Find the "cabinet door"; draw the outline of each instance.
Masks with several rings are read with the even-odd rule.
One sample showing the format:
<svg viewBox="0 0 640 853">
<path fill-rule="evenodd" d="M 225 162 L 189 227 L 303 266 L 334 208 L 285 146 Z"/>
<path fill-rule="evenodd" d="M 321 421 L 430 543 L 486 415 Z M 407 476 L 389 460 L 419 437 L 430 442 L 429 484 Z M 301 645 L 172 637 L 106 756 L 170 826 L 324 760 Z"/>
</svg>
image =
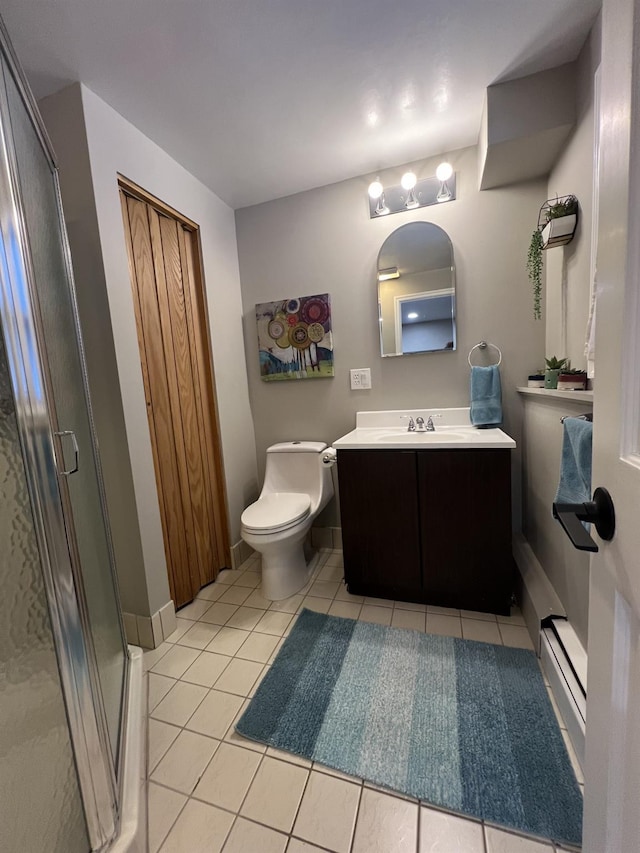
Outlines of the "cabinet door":
<svg viewBox="0 0 640 853">
<path fill-rule="evenodd" d="M 415 598 L 421 591 L 421 571 L 419 545 L 419 529 L 416 455 L 414 451 L 356 451 L 338 451 L 338 464 L 345 573 L 350 592 L 391 597 L 408 594 Z"/>
<path fill-rule="evenodd" d="M 430 603 L 467 609 L 503 613 L 508 612 L 512 586 L 510 468 L 510 450 L 443 450 L 418 453 L 418 460 L 423 576 L 426 600 Z"/>
</svg>

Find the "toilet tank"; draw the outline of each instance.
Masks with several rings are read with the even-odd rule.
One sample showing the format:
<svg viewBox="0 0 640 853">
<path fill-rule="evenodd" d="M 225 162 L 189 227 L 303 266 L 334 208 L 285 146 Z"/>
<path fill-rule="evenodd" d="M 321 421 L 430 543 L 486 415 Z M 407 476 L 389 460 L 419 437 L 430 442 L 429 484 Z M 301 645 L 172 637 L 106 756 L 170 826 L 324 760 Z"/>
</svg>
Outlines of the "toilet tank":
<svg viewBox="0 0 640 853">
<path fill-rule="evenodd" d="M 311 500 L 311 514 L 321 510 L 333 495 L 333 483 L 330 466 L 325 465 L 322 461 L 322 452 L 328 447 L 324 442 L 302 441 L 276 443 L 267 449 L 265 480 L 261 494 L 276 492 L 288 492 L 308 494 Z"/>
</svg>

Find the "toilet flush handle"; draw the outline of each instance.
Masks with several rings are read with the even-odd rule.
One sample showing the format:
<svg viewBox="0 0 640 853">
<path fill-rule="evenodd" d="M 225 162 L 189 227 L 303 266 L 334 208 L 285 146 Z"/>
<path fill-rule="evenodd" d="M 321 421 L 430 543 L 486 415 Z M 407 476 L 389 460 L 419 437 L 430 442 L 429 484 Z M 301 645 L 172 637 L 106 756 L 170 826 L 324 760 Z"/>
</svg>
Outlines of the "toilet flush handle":
<svg viewBox="0 0 640 853">
<path fill-rule="evenodd" d="M 337 452 L 333 447 L 329 447 L 323 452 L 322 461 L 324 465 L 329 466 L 336 464 L 337 460 Z"/>
</svg>

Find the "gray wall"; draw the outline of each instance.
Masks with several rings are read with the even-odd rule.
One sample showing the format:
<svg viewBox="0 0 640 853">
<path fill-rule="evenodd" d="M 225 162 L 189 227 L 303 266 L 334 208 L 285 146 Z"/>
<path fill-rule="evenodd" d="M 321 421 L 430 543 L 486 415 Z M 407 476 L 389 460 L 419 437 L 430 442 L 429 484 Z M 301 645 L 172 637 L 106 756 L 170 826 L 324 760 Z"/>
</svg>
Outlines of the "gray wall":
<svg viewBox="0 0 640 853">
<path fill-rule="evenodd" d="M 266 447 L 273 442 L 296 438 L 332 441 L 353 428 L 357 410 L 464 406 L 469 404 L 467 355 L 472 345 L 485 338 L 503 350 L 502 379 L 506 430 L 520 443 L 523 411 L 515 389 L 542 357 L 544 344 L 544 327 L 533 320 L 525 266 L 526 252 L 538 208 L 546 196 L 546 181 L 537 181 L 510 188 L 478 192 L 477 151 L 471 147 L 414 165 L 418 178 L 432 175 L 441 159 L 449 159 L 457 174 L 457 201 L 375 220 L 369 220 L 367 188 L 372 176 L 364 176 L 237 211 L 236 219 L 250 398 L 255 427 L 259 469 L 263 473 Z M 458 351 L 381 359 L 379 348 L 376 261 L 380 246 L 393 230 L 410 221 L 431 221 L 443 227 L 452 240 L 456 270 Z M 335 352 L 335 378 L 316 381 L 262 382 L 259 375 L 254 303 L 320 292 L 331 293 Z M 350 391 L 349 368 L 371 367 L 373 389 L 369 391 Z M 519 523 L 519 450 L 514 453 L 514 495 Z M 390 186 L 398 183 L 405 168 L 396 168 L 379 176 Z M 328 512 L 323 520 L 328 524 L 336 517 Z"/>
<path fill-rule="evenodd" d="M 578 121 L 562 155 L 549 177 L 548 197 L 573 193 L 580 201 L 580 218 L 576 235 L 571 243 L 545 252 L 546 292 L 544 315 L 546 326 L 546 354 L 570 358 L 574 367 L 585 367 L 584 345 L 590 295 L 592 242 L 594 121 L 593 76 L 600 58 L 600 21 L 598 19 L 578 59 Z M 525 401 L 525 439 L 523 473 L 524 532 L 535 554 L 565 607 L 569 619 L 586 648 L 588 631 L 589 557 L 573 548 L 559 525 L 551 516 L 551 506 L 558 484 L 562 438 L 561 415 L 578 414 L 591 410 L 591 404 L 529 397 Z"/>
</svg>

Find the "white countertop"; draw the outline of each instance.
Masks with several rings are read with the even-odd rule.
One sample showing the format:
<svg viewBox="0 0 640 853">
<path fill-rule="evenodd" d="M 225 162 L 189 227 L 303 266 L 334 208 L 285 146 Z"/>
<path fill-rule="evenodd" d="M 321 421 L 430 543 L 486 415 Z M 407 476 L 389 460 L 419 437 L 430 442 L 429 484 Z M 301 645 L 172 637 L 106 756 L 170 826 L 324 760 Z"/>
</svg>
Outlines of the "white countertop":
<svg viewBox="0 0 640 853">
<path fill-rule="evenodd" d="M 357 412 L 356 428 L 333 442 L 333 447 L 339 450 L 389 450 L 487 449 L 512 449 L 516 447 L 515 441 L 500 428 L 477 428 L 470 424 L 468 408 L 452 409 L 398 410 L 378 412 Z M 430 415 L 434 419 L 435 433 L 420 429 L 413 432 L 407 431 L 408 417 L 422 417 L 426 423 Z"/>
</svg>

